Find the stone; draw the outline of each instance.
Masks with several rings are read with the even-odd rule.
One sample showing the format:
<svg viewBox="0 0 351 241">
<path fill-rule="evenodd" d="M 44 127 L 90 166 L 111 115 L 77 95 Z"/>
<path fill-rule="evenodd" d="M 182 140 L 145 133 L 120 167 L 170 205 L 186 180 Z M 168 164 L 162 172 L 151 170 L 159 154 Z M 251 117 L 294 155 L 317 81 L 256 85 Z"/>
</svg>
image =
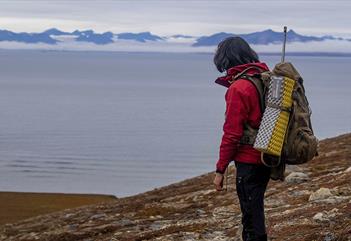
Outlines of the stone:
<svg viewBox="0 0 351 241">
<path fill-rule="evenodd" d="M 319 200 L 315 200 L 315 202 L 321 203 L 334 204 L 341 203 L 346 201 L 351 198 L 347 196 L 331 196 L 331 197 L 324 199 Z"/>
<path fill-rule="evenodd" d="M 287 183 L 300 183 L 305 182 L 311 179 L 309 177 L 307 174 L 300 172 L 293 172 L 289 174 L 285 179 Z"/>
<path fill-rule="evenodd" d="M 134 224 L 134 222 L 129 219 L 125 218 L 120 219 L 122 220 L 116 221 L 114 222 L 117 224 L 123 226 L 129 226 Z"/>
<path fill-rule="evenodd" d="M 333 218 L 338 215 L 338 211 L 340 211 L 336 208 L 333 208 L 333 209 L 328 212 L 327 211 L 328 217 L 329 217 Z"/>
<path fill-rule="evenodd" d="M 310 195 L 309 200 L 310 201 L 321 200 L 326 199 L 332 196 L 332 193 L 331 193 L 329 188 L 321 188 L 319 189 L 315 192 Z"/>
<path fill-rule="evenodd" d="M 196 215 L 200 217 L 206 218 L 208 214 L 207 213 L 207 212 L 201 209 L 197 209 L 196 211 Z"/>
<path fill-rule="evenodd" d="M 351 172 L 351 167 L 350 167 L 345 170 L 346 173 Z"/>
<path fill-rule="evenodd" d="M 79 225 L 77 224 L 71 224 L 69 225 L 68 226 L 68 230 L 73 231 L 77 229 Z"/>
<path fill-rule="evenodd" d="M 327 233 L 325 237 L 324 236 L 324 241 L 331 241 L 335 240 L 335 238 L 334 234 L 330 233 Z"/>
<path fill-rule="evenodd" d="M 279 215 L 283 214 L 281 215 L 284 215 L 289 214 L 293 212 L 294 211 L 289 209 L 284 211 L 280 214 Z"/>
<path fill-rule="evenodd" d="M 69 214 L 65 214 L 64 217 L 64 218 L 68 218 L 67 219 L 72 217 L 73 216 L 75 215 L 72 213 L 67 213 Z"/>
<path fill-rule="evenodd" d="M 325 154 L 326 157 L 329 157 L 335 155 L 340 151 L 336 150 L 333 150 L 331 151 L 330 151 L 326 153 Z"/>
<path fill-rule="evenodd" d="M 90 219 L 94 220 L 95 219 L 100 219 L 106 217 L 107 217 L 107 215 L 103 213 L 104 214 L 96 214 L 90 217 Z"/>
<path fill-rule="evenodd" d="M 286 168 L 287 173 L 296 172 L 302 172 L 304 170 L 301 166 L 297 165 L 287 165 Z"/>
<path fill-rule="evenodd" d="M 336 208 L 331 209 L 333 210 L 328 211 L 320 212 L 315 215 L 314 214 L 313 220 L 322 222 L 326 221 L 330 221 L 330 220 L 335 218 L 339 213 L 337 212 L 340 211 Z"/>
<path fill-rule="evenodd" d="M 293 191 L 292 190 L 291 195 L 295 197 L 306 195 L 310 195 L 311 193 L 310 191 L 306 190 L 295 190 L 297 191 Z"/>
<path fill-rule="evenodd" d="M 321 222 L 329 220 L 325 217 L 324 218 L 324 214 L 320 212 L 318 213 L 317 214 L 313 216 L 313 220 L 317 221 L 321 221 Z"/>
</svg>

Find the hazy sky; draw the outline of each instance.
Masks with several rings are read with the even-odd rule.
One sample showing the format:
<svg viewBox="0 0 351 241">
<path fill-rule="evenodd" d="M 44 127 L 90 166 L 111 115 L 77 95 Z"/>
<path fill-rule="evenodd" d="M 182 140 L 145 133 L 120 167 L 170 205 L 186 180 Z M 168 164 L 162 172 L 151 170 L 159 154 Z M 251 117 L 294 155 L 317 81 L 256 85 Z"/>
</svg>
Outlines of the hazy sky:
<svg viewBox="0 0 351 241">
<path fill-rule="evenodd" d="M 41 31 L 53 27 L 68 31 L 88 29 L 93 29 L 99 32 L 107 31 L 122 32 L 128 31 L 132 32 L 149 31 L 160 35 L 179 34 L 204 35 L 222 31 L 237 33 L 241 33 L 264 30 L 270 28 L 281 31 L 283 24 L 302 34 L 324 35 L 331 34 L 338 36 L 351 38 L 351 1 L 325 0 L 315 0 L 299 1 L 295 0 L 257 1 L 228 1 L 212 0 L 214 1 L 190 0 L 121 0 L 117 1 L 97 0 L 21 0 L 0 0 L 0 29 L 7 29 L 15 31 Z"/>
</svg>

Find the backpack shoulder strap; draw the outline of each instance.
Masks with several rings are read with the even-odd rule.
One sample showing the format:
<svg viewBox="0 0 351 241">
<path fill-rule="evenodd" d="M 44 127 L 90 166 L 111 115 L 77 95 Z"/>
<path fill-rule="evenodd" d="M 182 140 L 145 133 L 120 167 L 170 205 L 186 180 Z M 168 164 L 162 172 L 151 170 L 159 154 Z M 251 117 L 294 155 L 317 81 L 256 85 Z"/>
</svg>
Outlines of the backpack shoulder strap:
<svg viewBox="0 0 351 241">
<path fill-rule="evenodd" d="M 245 79 L 251 82 L 255 87 L 259 96 L 259 98 L 261 113 L 263 114 L 265 107 L 265 90 L 264 86 L 262 82 L 259 78 L 250 76 L 243 75 L 241 78 Z M 244 128 L 243 135 L 240 140 L 240 144 L 253 145 L 254 145 L 255 140 L 259 129 L 255 129 L 251 127 L 248 123 L 244 123 Z"/>
<path fill-rule="evenodd" d="M 233 81 L 237 80 L 238 79 L 244 79 L 250 81 L 254 86 L 258 94 L 260 104 L 260 108 L 262 115 L 265 109 L 265 101 L 266 83 L 269 83 L 267 82 L 265 77 L 261 74 L 263 74 L 261 69 L 257 67 L 249 67 L 235 76 L 233 77 Z M 252 128 L 248 123 L 244 123 L 243 134 L 240 140 L 240 144 L 249 145 L 254 145 L 255 140 L 258 132 L 258 129 Z M 255 69 L 259 70 L 259 74 L 249 75 L 247 73 L 247 71 L 251 69 Z"/>
<path fill-rule="evenodd" d="M 262 72 L 262 69 L 259 68 L 255 66 L 252 66 L 247 68 L 233 77 L 234 81 L 241 78 L 241 79 L 245 79 L 250 81 L 255 87 L 257 91 L 259 97 L 261 113 L 263 113 L 265 109 L 265 95 L 269 80 L 268 79 L 269 74 L 268 71 Z M 246 74 L 249 69 L 255 69 L 259 71 L 259 74 L 255 74 L 251 75 Z"/>
<path fill-rule="evenodd" d="M 251 127 L 248 123 L 244 123 L 243 132 L 243 134 L 239 142 L 240 144 L 249 145 L 254 145 L 255 140 L 258 132 L 258 129 L 255 129 Z"/>
<path fill-rule="evenodd" d="M 264 84 L 263 84 L 261 79 L 255 76 L 249 76 L 245 75 L 241 77 L 248 80 L 255 86 L 255 87 L 259 97 L 261 113 L 263 114 L 264 111 L 266 106 L 265 105 L 265 88 Z"/>
</svg>

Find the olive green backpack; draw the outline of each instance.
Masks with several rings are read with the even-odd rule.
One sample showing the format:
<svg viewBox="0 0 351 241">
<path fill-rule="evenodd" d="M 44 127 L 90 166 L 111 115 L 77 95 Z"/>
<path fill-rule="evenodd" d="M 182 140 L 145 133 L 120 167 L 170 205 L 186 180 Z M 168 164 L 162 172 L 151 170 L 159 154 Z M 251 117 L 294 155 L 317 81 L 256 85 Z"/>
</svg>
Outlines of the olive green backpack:
<svg viewBox="0 0 351 241">
<path fill-rule="evenodd" d="M 260 103 L 262 112 L 263 114 L 266 104 L 267 96 L 269 84 L 272 76 L 285 76 L 295 81 L 295 83 L 292 94 L 293 103 L 291 109 L 286 110 L 290 112 L 288 126 L 286 131 L 283 145 L 281 155 L 279 158 L 266 154 L 262 154 L 262 158 L 264 158 L 264 164 L 272 168 L 271 178 L 275 180 L 284 180 L 285 164 L 298 165 L 308 162 L 313 159 L 314 156 L 318 155 L 317 149 L 318 147 L 318 140 L 314 135 L 311 120 L 311 109 L 305 93 L 305 89 L 303 85 L 303 80 L 294 66 L 288 62 L 284 62 L 276 65 L 272 72 L 262 72 L 259 74 L 250 75 L 246 74 L 247 69 L 235 76 L 234 79 L 246 79 L 253 83 L 256 88 L 260 98 Z M 252 128 L 247 124 L 245 124 L 243 136 L 241 140 L 241 144 L 246 144 L 253 145 L 257 134 L 258 130 Z"/>
</svg>

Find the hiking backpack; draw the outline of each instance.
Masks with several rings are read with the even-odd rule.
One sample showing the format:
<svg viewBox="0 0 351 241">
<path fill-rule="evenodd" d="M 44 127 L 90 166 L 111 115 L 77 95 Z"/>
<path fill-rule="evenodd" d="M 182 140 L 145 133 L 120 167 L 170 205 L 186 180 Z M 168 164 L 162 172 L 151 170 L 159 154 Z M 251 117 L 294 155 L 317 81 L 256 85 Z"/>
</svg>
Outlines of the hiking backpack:
<svg viewBox="0 0 351 241">
<path fill-rule="evenodd" d="M 262 72 L 252 75 L 247 74 L 248 70 L 255 67 L 250 67 L 237 75 L 233 79 L 246 79 L 253 83 L 257 90 L 260 100 L 260 105 L 263 116 L 259 129 L 254 129 L 247 124 L 244 125 L 244 134 L 240 141 L 241 144 L 249 144 L 262 153 L 262 162 L 266 165 L 272 168 L 271 178 L 284 180 L 285 164 L 296 165 L 305 163 L 313 159 L 317 154 L 318 140 L 314 135 L 311 122 L 311 112 L 303 84 L 303 80 L 298 72 L 292 64 L 288 62 L 284 62 L 276 65 L 272 72 Z"/>
</svg>

